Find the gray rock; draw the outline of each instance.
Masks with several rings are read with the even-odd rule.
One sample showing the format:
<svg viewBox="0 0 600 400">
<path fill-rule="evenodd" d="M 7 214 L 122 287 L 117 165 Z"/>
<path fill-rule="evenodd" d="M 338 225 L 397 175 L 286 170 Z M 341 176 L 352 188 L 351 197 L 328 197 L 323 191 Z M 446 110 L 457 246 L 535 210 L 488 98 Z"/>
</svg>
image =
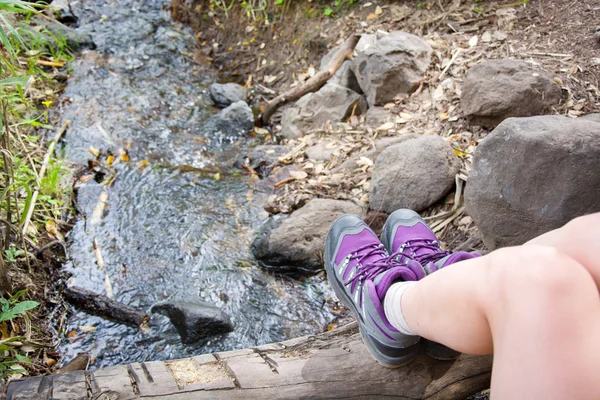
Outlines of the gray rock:
<svg viewBox="0 0 600 400">
<path fill-rule="evenodd" d="M 285 220 L 270 218 L 256 238 L 252 246 L 253 253 L 264 267 L 284 272 L 296 272 L 311 273 L 318 272 L 323 267 L 322 256 L 326 236 L 331 224 L 340 216 L 344 214 L 362 214 L 361 207 L 351 202 L 347 201 L 324 199 L 313 199 L 301 208 L 295 211 Z"/>
<path fill-rule="evenodd" d="M 589 213 L 600 211 L 600 123 L 584 118 L 572 119 L 561 116 L 540 116 L 527 118 L 510 118 L 501 123 L 477 148 L 474 155 L 474 161 L 465 193 L 466 208 L 483 235 L 485 244 L 491 249 L 506 246 L 521 244 L 543 233 L 561 226 L 575 217 Z"/>
<path fill-rule="evenodd" d="M 413 134 L 403 134 L 403 135 L 387 137 L 382 138 L 375 141 L 375 148 L 360 154 L 354 156 L 332 170 L 333 174 L 339 172 L 346 170 L 352 170 L 357 168 L 360 166 L 356 163 L 361 157 L 365 157 L 375 161 L 382 151 L 391 146 L 418 137 Z"/>
<path fill-rule="evenodd" d="M 352 69 L 365 95 L 370 106 L 382 105 L 393 100 L 398 95 L 406 95 L 415 91 L 419 86 L 423 76 L 430 64 L 432 49 L 426 42 L 414 35 L 404 32 L 396 31 L 377 38 L 372 35 L 365 35 L 359 42 L 357 46 L 357 55 L 352 62 Z"/>
<path fill-rule="evenodd" d="M 386 148 L 377 158 L 373 168 L 370 199 L 370 208 L 390 213 L 401 208 L 410 208 L 418 212 L 423 210 L 440 200 L 452 189 L 455 181 L 455 175 L 459 172 L 460 162 L 449 144 L 439 136 L 421 136 Z"/>
<path fill-rule="evenodd" d="M 96 47 L 91 35 L 78 29 L 74 29 L 57 22 L 53 22 L 42 18 L 36 17 L 36 23 L 41 26 L 45 27 L 52 34 L 62 38 L 66 41 L 66 43 L 73 51 L 77 51 L 88 48 L 91 49 L 95 49 Z M 52 43 L 48 43 L 49 46 L 56 46 Z"/>
<path fill-rule="evenodd" d="M 70 7 L 69 0 L 53 0 L 50 5 L 49 8 L 54 14 L 58 21 L 64 24 L 72 24 L 76 23 L 78 19 Z"/>
<path fill-rule="evenodd" d="M 325 161 L 330 159 L 335 151 L 337 147 L 328 148 L 329 143 L 331 142 L 323 141 L 309 147 L 304 151 L 309 159 L 317 161 Z"/>
<path fill-rule="evenodd" d="M 252 110 L 244 101 L 237 101 L 209 118 L 205 123 L 203 127 L 203 130 L 210 133 L 221 133 L 227 135 L 241 135 L 249 133 L 253 128 L 254 122 L 254 118 Z"/>
<path fill-rule="evenodd" d="M 272 167 L 279 157 L 289 152 L 290 148 L 286 146 L 276 145 L 261 145 L 256 147 L 242 157 L 236 160 L 234 164 L 237 168 L 244 169 L 244 165 L 250 166 L 258 173 L 261 178 L 269 175 Z"/>
<path fill-rule="evenodd" d="M 550 74 L 536 69 L 529 64 L 523 61 L 507 59 L 488 61 L 474 66 L 468 71 L 462 87 L 461 106 L 464 114 L 473 124 L 492 127 L 510 117 L 524 117 L 544 114 L 560 103 L 562 96 L 561 89 Z"/>
<path fill-rule="evenodd" d="M 334 83 L 352 90 L 362 95 L 362 90 L 359 85 L 355 75 L 351 68 L 351 61 L 347 60 L 341 66 L 336 72 L 328 81 L 330 83 Z M 322 58 L 320 65 L 320 70 L 323 70 L 339 49 L 340 46 L 336 46 Z"/>
<path fill-rule="evenodd" d="M 234 329 L 229 317 L 219 308 L 209 303 L 199 301 L 197 302 L 174 302 L 160 303 L 156 304 L 151 307 L 151 312 L 166 315 L 177 330 L 181 338 L 182 343 L 187 344 L 191 344 L 213 336 L 230 332 Z"/>
<path fill-rule="evenodd" d="M 600 113 L 591 113 L 593 114 L 589 114 L 579 117 L 581 119 L 600 123 Z"/>
<path fill-rule="evenodd" d="M 218 106 L 222 107 L 226 107 L 236 102 L 241 101 L 246 101 L 247 97 L 247 90 L 242 86 L 238 84 L 234 83 L 218 84 L 220 83 L 214 83 L 209 86 L 209 93 L 210 97 Z"/>
<path fill-rule="evenodd" d="M 297 138 L 302 136 L 311 130 L 321 128 L 327 121 L 338 122 L 343 121 L 351 115 L 352 111 L 356 104 L 355 115 L 360 115 L 368 108 L 363 97 L 357 93 L 349 89 L 334 83 L 328 83 L 317 92 L 307 94 L 300 99 L 292 106 L 283 111 L 281 136 L 288 138 Z"/>
<path fill-rule="evenodd" d="M 370 107 L 366 113 L 365 117 L 365 121 L 367 125 L 373 128 L 377 128 L 384 124 L 388 122 L 394 122 L 394 114 L 388 110 L 382 107 Z"/>
</svg>

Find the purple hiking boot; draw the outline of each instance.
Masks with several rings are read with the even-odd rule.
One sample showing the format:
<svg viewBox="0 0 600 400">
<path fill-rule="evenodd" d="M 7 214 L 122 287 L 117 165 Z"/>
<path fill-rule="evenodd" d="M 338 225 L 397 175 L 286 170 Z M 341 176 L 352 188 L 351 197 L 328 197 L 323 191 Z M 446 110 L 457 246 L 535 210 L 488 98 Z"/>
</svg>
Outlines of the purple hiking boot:
<svg viewBox="0 0 600 400">
<path fill-rule="evenodd" d="M 400 209 L 391 214 L 385 223 L 382 235 L 382 242 L 395 261 L 400 264 L 417 261 L 422 265 L 427 276 L 439 269 L 460 261 L 478 257 L 481 255 L 464 252 L 458 252 L 452 253 L 445 249 L 423 219 L 414 211 L 407 209 Z M 426 354 L 434 358 L 442 360 L 450 360 L 455 359 L 461 354 L 440 344 L 424 339 L 424 349 Z"/>
<path fill-rule="evenodd" d="M 362 219 L 354 215 L 346 215 L 339 218 L 332 224 L 325 242 L 325 265 L 329 281 L 339 299 L 355 314 L 363 340 L 375 360 L 385 367 L 394 368 L 407 364 L 415 357 L 419 349 L 419 337 L 402 334 L 390 324 L 384 313 L 383 300 L 391 284 L 398 281 L 415 281 L 424 277 L 424 271 L 418 262 L 411 261 L 403 265 L 390 259 L 383 245 L 375 234 Z"/>
</svg>

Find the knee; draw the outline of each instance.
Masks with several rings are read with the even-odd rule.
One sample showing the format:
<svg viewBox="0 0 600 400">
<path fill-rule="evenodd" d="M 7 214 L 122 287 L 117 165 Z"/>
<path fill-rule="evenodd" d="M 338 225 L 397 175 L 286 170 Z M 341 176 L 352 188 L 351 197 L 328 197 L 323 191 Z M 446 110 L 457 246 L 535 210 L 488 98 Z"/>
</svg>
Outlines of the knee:
<svg viewBox="0 0 600 400">
<path fill-rule="evenodd" d="M 595 213 L 577 217 L 567 223 L 563 228 L 567 231 L 579 236 L 587 232 L 596 227 L 600 226 L 600 213 Z"/>
<path fill-rule="evenodd" d="M 534 297 L 558 300 L 567 296 L 571 296 L 582 290 L 588 290 L 596 287 L 588 271 L 580 264 L 570 257 L 551 247 L 533 245 L 531 246 L 503 249 L 497 252 L 496 256 L 492 261 L 492 268 L 490 268 L 490 279 L 498 283 L 494 286 L 497 290 L 496 295 L 505 299 L 521 295 L 530 298 Z"/>
</svg>

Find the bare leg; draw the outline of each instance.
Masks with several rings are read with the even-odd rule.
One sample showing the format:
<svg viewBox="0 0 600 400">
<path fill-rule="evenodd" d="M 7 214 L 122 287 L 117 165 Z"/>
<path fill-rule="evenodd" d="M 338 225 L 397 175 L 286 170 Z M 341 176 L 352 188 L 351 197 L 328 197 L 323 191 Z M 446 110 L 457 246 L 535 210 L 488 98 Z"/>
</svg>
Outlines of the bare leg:
<svg viewBox="0 0 600 400">
<path fill-rule="evenodd" d="M 600 213 L 596 213 L 574 219 L 561 228 L 551 231 L 532 240 L 524 245 L 541 245 L 553 247 L 572 258 L 585 267 L 590 273 L 594 279 L 598 287 L 600 287 L 600 258 L 597 250 L 600 237 Z"/>
<path fill-rule="evenodd" d="M 574 259 L 551 247 L 531 245 L 499 250 L 481 258 L 461 262 L 443 269 L 418 282 L 408 289 L 402 298 L 402 310 L 409 327 L 419 335 L 463 352 L 474 354 L 494 353 L 494 364 L 492 376 L 492 396 L 497 399 L 596 399 L 600 390 L 600 379 L 596 378 L 600 365 L 600 299 L 597 287 L 587 269 Z"/>
</svg>

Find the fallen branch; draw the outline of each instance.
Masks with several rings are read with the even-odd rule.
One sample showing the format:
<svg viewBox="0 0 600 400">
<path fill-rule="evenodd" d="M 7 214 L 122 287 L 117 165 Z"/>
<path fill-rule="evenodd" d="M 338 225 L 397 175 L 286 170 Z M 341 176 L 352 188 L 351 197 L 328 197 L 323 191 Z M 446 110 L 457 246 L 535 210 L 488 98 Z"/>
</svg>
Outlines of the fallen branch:
<svg viewBox="0 0 600 400">
<path fill-rule="evenodd" d="M 296 100 L 308 93 L 316 91 L 324 85 L 337 71 L 346 60 L 350 60 L 353 52 L 360 38 L 360 35 L 354 35 L 345 41 L 323 70 L 321 70 L 304 83 L 280 95 L 268 102 L 262 115 L 257 122 L 266 125 L 274 113 L 283 105 Z"/>
<path fill-rule="evenodd" d="M 24 236 L 27 231 L 28 226 L 33 213 L 38 195 L 39 195 L 40 187 L 51 157 L 54 151 L 56 145 L 62 136 L 65 132 L 67 128 L 70 123 L 70 120 L 66 120 L 52 141 L 49 146 L 46 154 L 43 161 L 42 166 L 38 175 L 37 183 L 36 188 L 32 196 L 26 215 L 23 225 L 22 232 Z"/>
<path fill-rule="evenodd" d="M 138 311 L 134 308 L 114 301 L 106 296 L 100 295 L 78 287 L 67 287 L 63 292 L 65 299 L 74 306 L 88 313 L 99 316 L 103 318 L 130 325 L 134 325 L 144 330 L 148 329 L 149 317 L 145 312 Z"/>
</svg>

